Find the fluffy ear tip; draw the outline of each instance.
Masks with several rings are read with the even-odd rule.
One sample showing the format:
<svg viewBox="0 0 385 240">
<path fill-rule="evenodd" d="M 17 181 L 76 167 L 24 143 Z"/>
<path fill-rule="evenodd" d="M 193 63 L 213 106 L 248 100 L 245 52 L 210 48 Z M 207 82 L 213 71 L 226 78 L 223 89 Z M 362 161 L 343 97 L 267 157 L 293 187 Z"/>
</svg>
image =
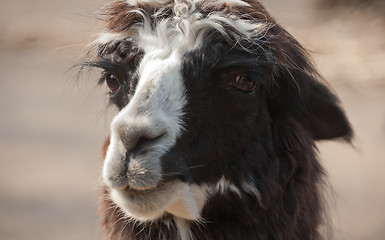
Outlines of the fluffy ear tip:
<svg viewBox="0 0 385 240">
<path fill-rule="evenodd" d="M 352 143 L 354 136 L 354 132 L 350 122 L 347 117 L 346 114 L 342 108 L 341 109 L 341 114 L 339 122 L 340 127 L 339 128 L 338 134 L 336 137 L 337 139 L 341 139 L 343 141 L 347 143 L 352 144 Z"/>
<path fill-rule="evenodd" d="M 349 144 L 353 144 L 354 134 L 354 132 L 350 125 L 351 124 L 349 124 L 346 129 L 344 134 L 343 134 L 339 137 L 337 138 Z"/>
<path fill-rule="evenodd" d="M 343 125 L 343 126 L 338 129 L 338 131 L 328 135 L 322 135 L 314 136 L 314 139 L 318 141 L 327 140 L 338 140 L 349 144 L 353 144 L 354 134 L 354 132 L 350 124 L 347 119 L 344 120 L 346 121 Z"/>
</svg>

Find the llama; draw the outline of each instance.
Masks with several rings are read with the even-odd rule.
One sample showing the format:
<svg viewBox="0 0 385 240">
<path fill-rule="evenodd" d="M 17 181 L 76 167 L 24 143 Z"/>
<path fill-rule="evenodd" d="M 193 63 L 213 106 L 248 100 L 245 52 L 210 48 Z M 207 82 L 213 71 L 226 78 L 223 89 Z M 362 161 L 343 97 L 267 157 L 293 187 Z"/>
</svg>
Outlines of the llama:
<svg viewBox="0 0 385 240">
<path fill-rule="evenodd" d="M 317 158 L 316 140 L 339 139 L 349 142 L 352 137 L 352 130 L 337 98 L 321 79 L 303 47 L 271 17 L 260 3 L 255 0 L 127 0 L 110 2 L 105 9 L 106 31 L 90 45 L 89 58 L 83 65 L 103 69 L 99 83 L 108 85 L 110 102 L 120 110 L 111 123 L 111 135 L 104 146 L 103 180 L 105 184 L 101 208 L 103 225 L 106 239 L 113 240 L 133 239 L 188 240 L 230 239 L 287 240 L 322 239 L 323 212 L 322 193 L 324 171 Z"/>
</svg>

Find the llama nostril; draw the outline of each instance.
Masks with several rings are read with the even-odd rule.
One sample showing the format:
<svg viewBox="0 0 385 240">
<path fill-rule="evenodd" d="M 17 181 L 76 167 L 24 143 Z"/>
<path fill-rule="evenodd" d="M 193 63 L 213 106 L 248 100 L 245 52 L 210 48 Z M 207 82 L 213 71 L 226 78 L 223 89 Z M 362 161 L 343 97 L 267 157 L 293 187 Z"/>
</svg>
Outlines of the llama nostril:
<svg viewBox="0 0 385 240">
<path fill-rule="evenodd" d="M 152 137 L 142 136 L 138 138 L 134 148 L 133 147 L 133 152 L 139 150 L 143 151 L 145 146 L 148 146 L 154 143 L 159 139 L 166 134 L 162 134 L 156 137 L 150 138 Z"/>
<path fill-rule="evenodd" d="M 143 137 L 139 137 L 136 144 L 136 148 L 141 146 L 148 142 L 149 142 L 153 139 L 147 137 L 141 136 Z"/>
<path fill-rule="evenodd" d="M 125 155 L 125 164 L 128 164 L 129 163 L 132 156 L 131 152 L 129 152 L 127 151 Z"/>
</svg>

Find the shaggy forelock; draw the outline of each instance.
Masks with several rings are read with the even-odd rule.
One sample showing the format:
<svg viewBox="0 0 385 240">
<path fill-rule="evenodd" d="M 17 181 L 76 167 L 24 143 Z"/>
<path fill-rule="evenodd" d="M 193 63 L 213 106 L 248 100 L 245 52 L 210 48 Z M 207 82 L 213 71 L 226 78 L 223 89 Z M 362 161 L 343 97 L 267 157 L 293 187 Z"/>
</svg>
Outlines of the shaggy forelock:
<svg viewBox="0 0 385 240">
<path fill-rule="evenodd" d="M 116 39 L 122 39 L 126 37 L 135 37 L 144 49 L 148 46 L 152 48 L 154 47 L 167 48 L 178 48 L 185 51 L 196 49 L 206 42 L 206 38 L 214 34 L 218 33 L 231 45 L 238 45 L 249 52 L 256 45 L 262 46 L 267 42 L 266 33 L 275 23 L 265 15 L 263 8 L 256 10 L 261 5 L 253 6 L 246 1 L 238 0 L 227 1 L 219 0 L 204 1 L 202 0 L 158 0 L 154 1 L 144 0 L 129 0 L 127 1 L 114 1 L 107 5 L 104 11 L 107 31 L 104 33 L 95 41 L 91 45 L 99 44 Z"/>
</svg>

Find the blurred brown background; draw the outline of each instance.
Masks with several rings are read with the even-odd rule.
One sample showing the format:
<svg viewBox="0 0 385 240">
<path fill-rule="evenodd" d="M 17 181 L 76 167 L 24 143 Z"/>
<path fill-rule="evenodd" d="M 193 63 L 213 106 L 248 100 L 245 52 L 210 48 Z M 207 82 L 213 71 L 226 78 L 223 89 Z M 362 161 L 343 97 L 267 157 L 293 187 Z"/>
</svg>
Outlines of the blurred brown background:
<svg viewBox="0 0 385 240">
<path fill-rule="evenodd" d="M 67 71 L 77 60 L 83 48 L 101 26 L 94 14 L 105 4 L 105 0 L 0 0 L 0 204 L 0 240 L 46 240 L 51 239 L 76 240 L 101 239 L 102 235 L 98 227 L 97 205 L 100 188 L 100 147 L 108 132 L 109 121 L 115 110 L 105 111 L 106 104 L 105 89 L 96 87 L 96 80 L 92 76 L 78 81 L 74 80 L 76 71 Z M 320 71 L 339 95 L 356 132 L 355 148 L 339 142 L 323 142 L 318 144 L 323 163 L 327 170 L 334 193 L 330 211 L 334 222 L 334 240 L 385 240 L 385 12 L 384 1 L 326 0 L 264 0 L 265 5 L 281 24 L 285 26 L 312 54 Z"/>
</svg>

